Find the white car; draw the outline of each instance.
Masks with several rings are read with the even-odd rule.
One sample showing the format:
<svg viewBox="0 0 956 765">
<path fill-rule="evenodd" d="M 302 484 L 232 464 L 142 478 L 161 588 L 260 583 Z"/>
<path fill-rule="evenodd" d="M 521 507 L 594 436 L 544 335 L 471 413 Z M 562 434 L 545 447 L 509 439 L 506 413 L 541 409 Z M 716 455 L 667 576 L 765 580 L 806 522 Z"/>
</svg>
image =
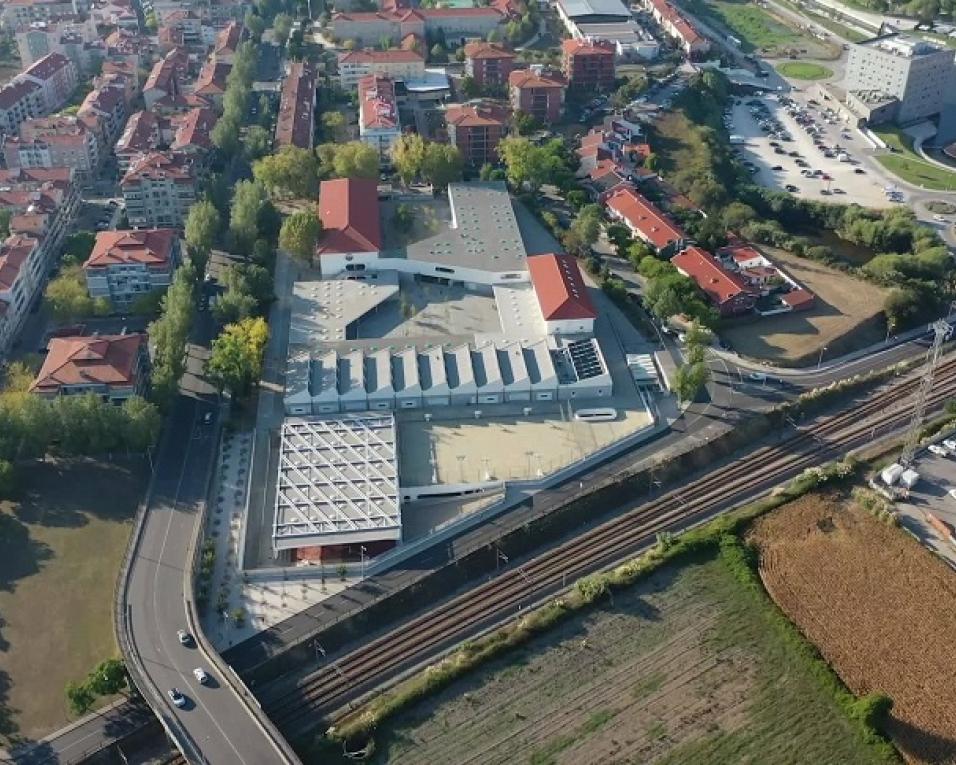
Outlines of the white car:
<svg viewBox="0 0 956 765">
<path fill-rule="evenodd" d="M 933 219 L 938 222 L 946 222 L 947 218 L 944 216 L 940 214 L 933 214 Z"/>
<path fill-rule="evenodd" d="M 937 444 L 933 444 L 928 447 L 930 452 L 936 455 L 941 456 L 948 456 L 949 453 L 947 449 Z"/>
<path fill-rule="evenodd" d="M 949 498 L 956 499 L 956 489 L 952 489 L 948 491 Z"/>
<path fill-rule="evenodd" d="M 944 447 L 951 452 L 956 452 L 956 440 L 952 439 L 947 439 L 941 442 Z"/>
<path fill-rule="evenodd" d="M 751 372 L 748 376 L 749 379 L 755 382 L 759 382 L 761 383 L 765 382 L 767 378 L 766 374 L 759 372 Z"/>
<path fill-rule="evenodd" d="M 181 645 L 189 645 L 192 641 L 192 637 L 189 633 L 182 629 L 177 631 L 177 637 Z"/>
<path fill-rule="evenodd" d="M 203 685 L 207 684 L 209 680 L 208 674 L 201 668 L 198 667 L 193 670 L 193 674 L 198 682 Z"/>
<path fill-rule="evenodd" d="M 175 687 L 168 690 L 168 695 L 173 704 L 178 708 L 183 708 L 186 704 L 186 697 Z"/>
</svg>

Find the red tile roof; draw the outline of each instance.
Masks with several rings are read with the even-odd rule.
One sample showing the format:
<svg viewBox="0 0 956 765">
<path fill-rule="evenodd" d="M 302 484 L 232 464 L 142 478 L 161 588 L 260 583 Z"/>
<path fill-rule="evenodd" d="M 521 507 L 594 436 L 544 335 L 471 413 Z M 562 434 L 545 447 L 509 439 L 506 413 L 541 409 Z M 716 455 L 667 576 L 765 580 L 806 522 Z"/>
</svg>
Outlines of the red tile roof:
<svg viewBox="0 0 956 765">
<path fill-rule="evenodd" d="M 230 53 L 235 52 L 241 40 L 243 28 L 237 21 L 230 21 L 218 34 L 214 50 L 215 53 Z"/>
<path fill-rule="evenodd" d="M 17 184 L 25 184 L 29 186 L 35 186 L 49 182 L 58 188 L 67 188 L 74 178 L 74 169 L 67 167 L 46 168 L 38 167 L 34 168 L 20 167 L 9 169 L 0 169 L 0 184 L 4 185 Z"/>
<path fill-rule="evenodd" d="M 555 71 L 549 71 L 545 70 L 540 72 L 530 69 L 515 70 L 509 73 L 509 85 L 513 87 L 524 88 L 532 87 L 539 88 L 564 88 L 567 84 L 563 75 Z"/>
<path fill-rule="evenodd" d="M 189 147 L 198 147 L 204 149 L 213 149 L 213 144 L 211 138 L 211 133 L 218 119 L 217 115 L 212 109 L 202 107 L 190 109 L 182 118 L 177 118 L 179 122 L 173 142 L 170 147 L 173 151 Z"/>
<path fill-rule="evenodd" d="M 306 63 L 292 63 L 289 73 L 283 82 L 275 135 L 276 143 L 280 146 L 294 146 L 306 149 L 312 148 L 313 141 L 314 105 L 316 84 L 313 70 Z"/>
<path fill-rule="evenodd" d="M 121 186 L 147 179 L 170 179 L 177 182 L 193 184 L 195 179 L 193 172 L 193 162 L 191 158 L 183 154 L 175 152 L 153 152 L 139 158 L 134 161 L 121 181 Z"/>
<path fill-rule="evenodd" d="M 112 386 L 126 386 L 134 384 L 138 358 L 141 351 L 146 342 L 146 336 L 140 333 L 126 335 L 54 338 L 48 343 L 48 353 L 30 391 L 57 393 L 61 386 L 70 385 L 96 384 Z"/>
<path fill-rule="evenodd" d="M 210 59 L 202 67 L 195 83 L 194 93 L 201 95 L 216 95 L 225 92 L 228 75 L 232 68 L 231 64 Z"/>
<path fill-rule="evenodd" d="M 615 47 L 611 42 L 603 40 L 596 40 L 590 41 L 577 38 L 570 38 L 563 40 L 561 47 L 564 54 L 568 56 L 581 55 L 588 55 L 615 56 Z"/>
<path fill-rule="evenodd" d="M 173 254 L 174 247 L 178 234 L 174 229 L 141 229 L 122 231 L 105 231 L 97 234 L 92 252 L 84 264 L 84 268 L 94 268 L 125 264 L 134 264 L 150 266 L 168 266 Z"/>
<path fill-rule="evenodd" d="M 800 288 L 787 293 L 781 296 L 782 301 L 788 305 L 794 310 L 802 310 L 810 308 L 815 302 L 815 295 L 811 292 L 805 289 Z"/>
<path fill-rule="evenodd" d="M 39 243 L 35 238 L 19 235 L 12 235 L 0 244 L 0 290 L 7 291 L 11 289 L 18 278 L 21 268 Z"/>
<path fill-rule="evenodd" d="M 73 65 L 66 56 L 55 52 L 47 55 L 37 61 L 23 72 L 23 75 L 33 77 L 39 80 L 45 81 L 50 79 L 62 70 Z"/>
<path fill-rule="evenodd" d="M 508 123 L 511 113 L 509 109 L 494 103 L 480 103 L 478 104 L 454 104 L 448 106 L 445 115 L 447 123 L 462 127 L 503 126 Z"/>
<path fill-rule="evenodd" d="M 144 153 L 157 148 L 161 139 L 159 119 L 152 111 L 139 111 L 131 115 L 122 134 L 115 145 L 115 151 L 119 153 L 132 152 Z"/>
<path fill-rule="evenodd" d="M 698 286 L 715 304 L 720 305 L 742 294 L 754 294 L 750 287 L 740 276 L 724 269 L 710 253 L 698 247 L 689 247 L 670 259 L 673 265 L 696 282 Z"/>
<path fill-rule="evenodd" d="M 490 42 L 477 41 L 467 43 L 464 48 L 466 58 L 478 60 L 493 59 L 505 59 L 512 60 L 516 58 L 516 54 L 502 45 Z"/>
<path fill-rule="evenodd" d="M 394 83 L 391 78 L 378 75 L 369 75 L 359 80 L 358 85 L 358 91 L 360 118 L 363 127 L 367 129 L 392 129 L 398 126 L 398 112 L 395 94 Z"/>
<path fill-rule="evenodd" d="M 605 202 L 607 207 L 625 219 L 634 229 L 638 231 L 652 244 L 659 249 L 686 238 L 686 234 L 664 216 L 662 212 L 642 196 L 631 189 L 618 189 Z"/>
<path fill-rule="evenodd" d="M 596 319 L 597 313 L 591 301 L 577 262 L 571 255 L 554 253 L 537 255 L 527 259 L 531 280 L 545 321 L 559 320 Z"/>
<path fill-rule="evenodd" d="M 323 236 L 316 253 L 376 252 L 380 250 L 382 242 L 381 236 L 377 182 L 373 179 L 343 179 L 323 181 L 320 188 L 319 213 L 324 232 Z"/>
<path fill-rule="evenodd" d="M 31 93 L 40 90 L 40 86 L 35 82 L 28 80 L 16 80 L 0 88 L 0 109 L 10 109 L 20 102 Z"/>
</svg>

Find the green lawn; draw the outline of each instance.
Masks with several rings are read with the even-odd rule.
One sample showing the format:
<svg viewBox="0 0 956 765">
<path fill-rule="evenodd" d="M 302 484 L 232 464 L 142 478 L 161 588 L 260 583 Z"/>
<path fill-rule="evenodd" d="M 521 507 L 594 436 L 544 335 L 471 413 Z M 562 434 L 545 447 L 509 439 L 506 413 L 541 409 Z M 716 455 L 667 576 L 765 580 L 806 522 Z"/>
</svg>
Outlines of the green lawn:
<svg viewBox="0 0 956 765">
<path fill-rule="evenodd" d="M 817 80 L 826 79 L 832 77 L 834 73 L 828 68 L 818 64 L 810 62 L 799 62 L 794 61 L 778 64 L 776 67 L 777 71 L 784 76 L 789 78 L 801 80 Z"/>
<path fill-rule="evenodd" d="M 956 171 L 947 171 L 923 160 L 912 149 L 910 140 L 901 130 L 888 128 L 874 131 L 887 145 L 895 149 L 897 153 L 880 155 L 876 156 L 877 161 L 890 172 L 907 182 L 932 190 L 947 191 L 956 191 Z"/>
<path fill-rule="evenodd" d="M 81 681 L 97 662 L 118 655 L 112 621 L 112 604 L 118 569 L 130 534 L 132 518 L 145 486 L 145 470 L 138 462 L 130 466 L 82 460 L 35 463 L 20 468 L 21 496 L 17 501 L 0 502 L 0 682 L 0 740 L 42 736 L 69 722 L 63 688 L 69 680 Z"/>
<path fill-rule="evenodd" d="M 559 763 L 609 762 L 704 763 L 711 765 L 810 763 L 883 763 L 889 761 L 862 742 L 862 737 L 791 645 L 780 637 L 773 605 L 738 582 L 721 559 L 710 558 L 665 567 L 628 590 L 615 592 L 613 602 L 582 613 L 389 720 L 376 730 L 374 761 L 388 764 L 458 763 L 555 765 Z"/>
<path fill-rule="evenodd" d="M 729 0 L 694 0 L 686 4 L 692 12 L 716 19 L 731 31 L 741 42 L 740 49 L 747 53 L 760 49 L 768 49 L 800 45 L 805 42 L 804 38 L 789 27 L 775 19 L 762 9 L 754 4 Z"/>
</svg>

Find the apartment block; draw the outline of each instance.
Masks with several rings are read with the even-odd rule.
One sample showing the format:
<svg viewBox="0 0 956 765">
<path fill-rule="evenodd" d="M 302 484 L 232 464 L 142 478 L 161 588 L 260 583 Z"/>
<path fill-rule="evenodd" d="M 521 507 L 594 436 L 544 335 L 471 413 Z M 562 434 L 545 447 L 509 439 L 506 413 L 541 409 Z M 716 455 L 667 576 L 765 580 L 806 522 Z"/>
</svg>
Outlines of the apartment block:
<svg viewBox="0 0 956 765">
<path fill-rule="evenodd" d="M 316 78 L 312 67 L 308 63 L 296 62 L 289 65 L 289 70 L 282 84 L 280 102 L 276 125 L 275 142 L 277 147 L 292 146 L 305 149 L 312 149 L 314 144 L 314 122 L 316 99 Z"/>
<path fill-rule="evenodd" d="M 51 53 L 34 63 L 20 74 L 16 79 L 32 82 L 40 87 L 40 97 L 47 113 L 55 112 L 68 102 L 72 96 L 78 84 L 78 75 L 76 67 L 70 59 L 60 53 Z"/>
<path fill-rule="evenodd" d="M 88 180 L 100 161 L 97 134 L 79 117 L 53 116 L 25 120 L 20 126 L 19 136 L 7 138 L 3 149 L 7 168 L 30 167 L 56 168 L 61 167 L 73 169 L 81 180 Z"/>
<path fill-rule="evenodd" d="M 402 81 L 423 79 L 425 71 L 425 59 L 420 53 L 414 50 L 391 49 L 386 51 L 366 49 L 349 51 L 339 55 L 338 66 L 340 85 L 345 90 L 355 89 L 362 78 L 371 75 L 387 76 Z"/>
<path fill-rule="evenodd" d="M 509 76 L 509 96 L 513 110 L 527 113 L 545 124 L 557 121 L 561 117 L 567 83 L 564 76 L 560 73 L 537 65 L 526 69 L 512 71 Z"/>
<path fill-rule="evenodd" d="M 582 91 L 605 91 L 613 88 L 615 77 L 615 48 L 612 43 L 599 40 L 567 39 L 562 42 L 562 69 L 569 87 Z"/>
<path fill-rule="evenodd" d="M 394 82 L 391 78 L 371 75 L 359 81 L 358 88 L 360 140 L 375 147 L 384 160 L 388 159 L 391 148 L 401 134 L 401 129 L 396 99 Z"/>
<path fill-rule="evenodd" d="M 0 359 L 10 351 L 29 314 L 31 305 L 38 299 L 43 282 L 44 266 L 40 251 L 40 242 L 35 238 L 18 234 L 13 234 L 0 244 Z"/>
<path fill-rule="evenodd" d="M 497 87 L 506 85 L 510 74 L 514 69 L 516 58 L 516 54 L 500 44 L 480 41 L 467 43 L 464 49 L 465 57 L 465 74 L 470 77 L 481 87 Z"/>
<path fill-rule="evenodd" d="M 167 151 L 150 153 L 133 161 L 120 183 L 125 202 L 130 225 L 137 228 L 183 227 L 189 208 L 196 200 L 197 190 L 197 175 L 194 160 L 185 154 Z"/>
<path fill-rule="evenodd" d="M 127 311 L 136 301 L 149 293 L 166 290 L 171 283 L 174 272 L 180 261 L 180 234 L 173 228 L 98 232 L 92 252 L 83 266 L 90 298 L 106 298 L 117 312 Z"/>
<path fill-rule="evenodd" d="M 497 148 L 500 140 L 508 134 L 511 113 L 507 108 L 493 103 L 476 103 L 478 104 L 450 105 L 446 111 L 446 122 L 449 142 L 459 149 L 466 163 L 474 167 L 480 167 L 487 163 L 495 164 L 498 160 Z"/>
<path fill-rule="evenodd" d="M 56 337 L 49 342 L 44 362 L 30 390 L 34 394 L 48 398 L 72 395 L 96 395 L 106 402 L 119 405 L 133 396 L 144 396 L 149 386 L 149 360 L 146 334 L 134 334 Z"/>
</svg>

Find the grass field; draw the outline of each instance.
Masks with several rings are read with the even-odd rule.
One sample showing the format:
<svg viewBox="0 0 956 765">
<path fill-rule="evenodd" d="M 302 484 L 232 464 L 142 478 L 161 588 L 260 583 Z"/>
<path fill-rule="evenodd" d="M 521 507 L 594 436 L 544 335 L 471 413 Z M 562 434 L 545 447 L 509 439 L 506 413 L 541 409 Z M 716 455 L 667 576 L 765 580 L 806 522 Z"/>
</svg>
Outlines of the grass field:
<svg viewBox="0 0 956 765">
<path fill-rule="evenodd" d="M 839 271 L 773 248 L 764 248 L 768 255 L 817 296 L 817 303 L 811 310 L 756 319 L 743 323 L 732 323 L 720 333 L 735 350 L 746 356 L 791 366 L 817 364 L 821 347 L 827 346 L 824 359 L 883 340 L 885 331 L 879 318 L 887 291 Z"/>
<path fill-rule="evenodd" d="M 721 560 L 709 559 L 664 568 L 629 590 L 615 594 L 613 603 L 575 618 L 393 719 L 377 732 L 374 762 L 464 765 L 588 763 L 759 763 L 832 762 L 864 764 L 875 761 L 858 733 L 784 641 L 778 640 L 770 619 L 770 607 L 737 582 Z"/>
<path fill-rule="evenodd" d="M 956 758 L 956 685 L 953 670 L 952 636 L 956 634 L 956 581 L 952 571 L 899 529 L 884 524 L 838 495 L 808 495 L 757 521 L 752 536 L 760 548 L 761 576 L 772 597 L 815 645 L 854 693 L 883 692 L 894 700 L 889 732 L 909 762 L 952 763 Z"/>
<path fill-rule="evenodd" d="M 874 131 L 887 145 L 895 149 L 897 153 L 876 155 L 876 160 L 890 172 L 907 182 L 932 190 L 949 191 L 956 191 L 956 171 L 947 171 L 923 160 L 913 151 L 911 139 L 898 129 L 880 129 Z"/>
<path fill-rule="evenodd" d="M 685 4 L 691 12 L 716 22 L 740 40 L 740 49 L 746 53 L 761 51 L 768 55 L 785 55 L 791 51 L 805 50 L 808 56 L 831 58 L 839 55 L 836 47 L 815 39 L 756 5 L 742 0 L 691 0 Z"/>
<path fill-rule="evenodd" d="M 69 680 L 81 680 L 98 661 L 117 655 L 112 622 L 112 601 L 118 568 L 129 537 L 131 522 L 145 485 L 145 471 L 140 463 L 123 465 L 76 460 L 32 464 L 21 469 L 22 497 L 17 502 L 0 502 L 0 668 L 0 728 L 4 735 L 35 739 L 69 722 L 63 689 Z"/>
<path fill-rule="evenodd" d="M 789 78 L 801 80 L 818 80 L 830 78 L 834 74 L 832 70 L 819 64 L 808 62 L 798 62 L 792 61 L 779 64 L 776 67 L 777 71 L 784 76 Z"/>
</svg>

